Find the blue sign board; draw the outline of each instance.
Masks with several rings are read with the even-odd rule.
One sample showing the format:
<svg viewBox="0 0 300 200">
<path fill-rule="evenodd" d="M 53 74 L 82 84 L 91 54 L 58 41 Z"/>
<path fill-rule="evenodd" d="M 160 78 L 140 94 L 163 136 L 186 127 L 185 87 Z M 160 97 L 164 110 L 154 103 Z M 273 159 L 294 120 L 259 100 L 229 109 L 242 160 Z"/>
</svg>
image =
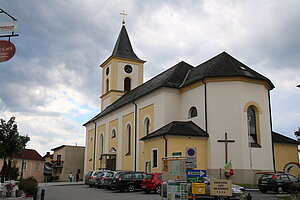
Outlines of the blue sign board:
<svg viewBox="0 0 300 200">
<path fill-rule="evenodd" d="M 187 177 L 206 177 L 207 175 L 206 174 L 206 170 L 187 170 L 186 173 L 187 173 Z"/>
</svg>

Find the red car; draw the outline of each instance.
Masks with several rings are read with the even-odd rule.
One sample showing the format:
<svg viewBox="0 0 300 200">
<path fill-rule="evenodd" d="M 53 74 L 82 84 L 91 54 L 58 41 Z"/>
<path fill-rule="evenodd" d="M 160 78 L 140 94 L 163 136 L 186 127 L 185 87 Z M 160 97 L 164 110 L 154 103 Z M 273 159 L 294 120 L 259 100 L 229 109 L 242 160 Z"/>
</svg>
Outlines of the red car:
<svg viewBox="0 0 300 200">
<path fill-rule="evenodd" d="M 149 192 L 153 191 L 158 194 L 160 194 L 161 189 L 162 177 L 162 173 L 150 173 L 145 175 L 143 181 L 142 179 L 141 185 L 142 189 L 147 193 L 151 193 Z"/>
</svg>

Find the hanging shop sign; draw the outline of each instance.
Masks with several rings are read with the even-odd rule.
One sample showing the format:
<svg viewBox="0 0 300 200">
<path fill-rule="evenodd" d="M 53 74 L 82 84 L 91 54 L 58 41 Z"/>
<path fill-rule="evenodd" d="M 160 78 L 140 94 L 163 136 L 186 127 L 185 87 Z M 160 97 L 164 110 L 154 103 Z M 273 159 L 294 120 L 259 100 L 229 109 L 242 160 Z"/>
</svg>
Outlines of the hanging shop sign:
<svg viewBox="0 0 300 200">
<path fill-rule="evenodd" d="M 14 44 L 10 42 L 5 40 L 1 40 L 0 43 L 0 62 L 4 62 L 9 60 L 10 59 L 15 55 L 16 49 Z"/>
<path fill-rule="evenodd" d="M 18 25 L 17 21 L 14 21 L 10 22 L 0 22 L 0 33 L 8 33 L 17 32 L 18 30 Z"/>
</svg>

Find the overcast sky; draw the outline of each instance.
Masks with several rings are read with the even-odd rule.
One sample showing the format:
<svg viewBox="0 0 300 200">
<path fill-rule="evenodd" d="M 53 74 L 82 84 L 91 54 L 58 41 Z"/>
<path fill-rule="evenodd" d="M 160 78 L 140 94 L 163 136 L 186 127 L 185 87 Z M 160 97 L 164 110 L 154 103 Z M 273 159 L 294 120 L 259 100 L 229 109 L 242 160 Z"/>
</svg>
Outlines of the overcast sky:
<svg viewBox="0 0 300 200">
<path fill-rule="evenodd" d="M 300 0 L 262 0 L 227 0 L 219 1 L 205 0 L 201 1 L 175 0 L 164 1 L 112 0 L 107 1 L 101 0 L 0 0 L 0 7 L 19 20 L 19 37 L 11 38 L 17 49 L 16 54 L 10 61 L 0 63 L 0 118 L 8 121 L 11 116 L 15 116 L 21 135 L 29 135 L 31 140 L 26 147 L 35 149 L 43 156 L 46 152 L 60 145 L 85 145 L 85 129 L 82 125 L 100 111 L 101 80 L 101 70 L 99 65 L 110 56 L 121 28 L 121 13 L 123 9 L 128 14 L 125 18 L 127 30 L 135 52 L 139 58 L 147 61 L 145 65 L 145 80 L 148 80 L 168 68 L 183 60 L 191 65 L 195 66 L 224 51 L 270 79 L 276 87 L 271 92 L 273 130 L 294 139 L 294 132 L 300 125 L 300 89 L 295 86 L 300 84 Z M 0 14 L 0 23 L 12 20 L 4 14 Z"/>
</svg>

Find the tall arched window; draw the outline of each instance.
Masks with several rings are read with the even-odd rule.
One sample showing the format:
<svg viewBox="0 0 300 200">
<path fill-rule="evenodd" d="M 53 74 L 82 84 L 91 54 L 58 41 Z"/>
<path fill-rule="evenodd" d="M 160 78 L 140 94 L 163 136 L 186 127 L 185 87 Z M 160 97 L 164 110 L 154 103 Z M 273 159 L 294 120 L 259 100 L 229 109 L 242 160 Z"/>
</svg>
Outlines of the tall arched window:
<svg viewBox="0 0 300 200">
<path fill-rule="evenodd" d="M 146 118 L 144 122 L 144 130 L 145 136 L 149 134 L 150 132 L 150 122 L 149 118 Z"/>
<path fill-rule="evenodd" d="M 103 151 L 104 145 L 103 147 L 104 142 L 103 135 L 102 133 L 100 136 L 100 155 L 104 154 L 103 153 Z"/>
<path fill-rule="evenodd" d="M 127 76 L 124 80 L 124 91 L 130 91 L 131 89 L 131 79 L 128 77 Z"/>
<path fill-rule="evenodd" d="M 131 151 L 130 152 L 131 148 L 131 125 L 128 124 L 126 128 L 126 155 L 130 155 Z"/>
<path fill-rule="evenodd" d="M 192 106 L 194 107 L 191 107 L 189 111 L 188 118 L 192 118 L 197 116 L 198 114 L 197 115 L 197 111 L 196 107 Z"/>
<path fill-rule="evenodd" d="M 247 110 L 248 126 L 248 130 L 249 144 L 251 147 L 255 147 L 259 146 L 258 141 L 257 124 L 256 114 L 256 110 L 252 107 L 250 105 Z"/>
<path fill-rule="evenodd" d="M 90 137 L 90 141 L 89 150 L 89 154 L 90 158 L 89 161 L 92 161 L 93 157 L 93 145 L 94 145 L 93 141 L 93 137 Z"/>
<path fill-rule="evenodd" d="M 107 79 L 106 82 L 106 92 L 110 91 L 109 90 L 109 79 Z"/>
</svg>

